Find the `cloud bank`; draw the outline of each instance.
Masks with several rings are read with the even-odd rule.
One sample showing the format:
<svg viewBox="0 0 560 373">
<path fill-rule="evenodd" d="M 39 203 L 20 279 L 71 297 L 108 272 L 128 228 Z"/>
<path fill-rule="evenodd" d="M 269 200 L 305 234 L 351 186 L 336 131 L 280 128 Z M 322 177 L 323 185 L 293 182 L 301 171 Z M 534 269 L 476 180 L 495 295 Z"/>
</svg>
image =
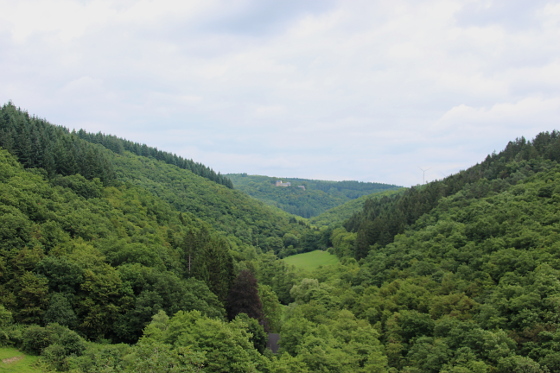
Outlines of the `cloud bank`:
<svg viewBox="0 0 560 373">
<path fill-rule="evenodd" d="M 521 136 L 531 138 L 539 132 L 554 130 L 560 113 L 560 3 L 543 1 L 482 0 L 308 1 L 237 0 L 141 1 L 0 0 L 0 101 L 13 103 L 54 123 L 73 128 L 113 134 L 194 159 L 219 171 L 336 180 L 348 179 L 410 185 L 447 176 L 483 160 L 488 153 L 501 150 L 509 141 Z"/>
</svg>

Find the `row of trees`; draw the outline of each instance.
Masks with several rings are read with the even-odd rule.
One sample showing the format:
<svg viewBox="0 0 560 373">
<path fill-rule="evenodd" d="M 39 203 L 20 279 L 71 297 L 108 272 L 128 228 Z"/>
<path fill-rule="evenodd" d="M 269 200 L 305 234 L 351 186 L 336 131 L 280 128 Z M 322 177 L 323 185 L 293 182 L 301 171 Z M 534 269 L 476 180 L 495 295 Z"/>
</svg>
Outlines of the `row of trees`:
<svg viewBox="0 0 560 373">
<path fill-rule="evenodd" d="M 55 126 L 42 119 L 31 116 L 26 112 L 17 108 L 10 102 L 0 107 L 0 146 L 9 151 L 27 168 L 42 168 L 51 176 L 58 174 L 66 176 L 78 173 L 90 180 L 95 177 L 99 178 L 105 183 L 115 179 L 115 174 L 110 160 L 106 153 L 100 150 L 99 146 L 92 146 L 92 144 L 100 145 L 116 154 L 123 154 L 126 150 L 142 157 L 149 157 L 192 172 L 197 175 L 232 189 L 233 183 L 226 177 L 204 165 L 146 145 L 133 142 L 110 135 L 100 133 L 92 134 L 82 130 L 75 132 L 60 126 Z"/>
<path fill-rule="evenodd" d="M 116 175 L 111 162 L 104 152 L 97 146 L 81 141 L 62 127 L 54 126 L 44 120 L 30 116 L 27 112 L 17 109 L 13 104 L 9 103 L 0 108 L 0 146 L 9 151 L 27 168 L 42 168 L 50 178 L 56 175 L 73 175 L 78 173 L 88 179 L 98 178 L 105 184 L 115 181 Z"/>
<path fill-rule="evenodd" d="M 159 150 L 155 148 L 142 144 L 134 142 L 111 135 L 102 134 L 101 132 L 95 134 L 87 132 L 83 130 L 76 131 L 78 137 L 91 143 L 100 144 L 117 154 L 123 154 L 125 150 L 142 157 L 149 157 L 192 172 L 197 175 L 227 187 L 233 190 L 233 185 L 231 180 L 225 176 L 217 173 L 209 167 L 197 162 L 195 162 L 191 159 L 186 159 L 171 153 Z"/>
</svg>

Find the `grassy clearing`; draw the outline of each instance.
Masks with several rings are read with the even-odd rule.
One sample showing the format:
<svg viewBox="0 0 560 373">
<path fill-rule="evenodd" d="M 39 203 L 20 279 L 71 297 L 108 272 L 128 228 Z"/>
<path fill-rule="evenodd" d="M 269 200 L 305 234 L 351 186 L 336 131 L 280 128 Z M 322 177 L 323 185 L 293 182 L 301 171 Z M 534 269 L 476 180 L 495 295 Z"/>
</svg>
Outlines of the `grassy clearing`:
<svg viewBox="0 0 560 373">
<path fill-rule="evenodd" d="M 6 347 L 0 347 L 0 373 L 40 373 L 44 371 L 37 367 L 36 368 L 35 364 L 38 358 L 37 356 L 33 356 L 27 355 L 14 348 Z"/>
<path fill-rule="evenodd" d="M 337 264 L 339 261 L 337 257 L 325 251 L 317 250 L 316 251 L 290 256 L 283 259 L 287 264 L 293 265 L 300 269 L 309 270 L 314 270 L 320 266 L 324 266 L 328 265 Z"/>
</svg>

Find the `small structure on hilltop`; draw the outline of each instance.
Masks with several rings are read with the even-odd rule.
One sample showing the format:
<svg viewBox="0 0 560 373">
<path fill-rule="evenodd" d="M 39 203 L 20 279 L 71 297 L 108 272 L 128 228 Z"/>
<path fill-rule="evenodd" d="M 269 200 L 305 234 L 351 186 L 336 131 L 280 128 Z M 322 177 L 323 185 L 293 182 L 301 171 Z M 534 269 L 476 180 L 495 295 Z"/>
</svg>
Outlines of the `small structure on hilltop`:
<svg viewBox="0 0 560 373">
<path fill-rule="evenodd" d="M 289 187 L 291 186 L 291 182 L 285 182 L 285 183 L 280 180 L 278 181 L 276 181 L 276 186 L 279 187 Z"/>
</svg>

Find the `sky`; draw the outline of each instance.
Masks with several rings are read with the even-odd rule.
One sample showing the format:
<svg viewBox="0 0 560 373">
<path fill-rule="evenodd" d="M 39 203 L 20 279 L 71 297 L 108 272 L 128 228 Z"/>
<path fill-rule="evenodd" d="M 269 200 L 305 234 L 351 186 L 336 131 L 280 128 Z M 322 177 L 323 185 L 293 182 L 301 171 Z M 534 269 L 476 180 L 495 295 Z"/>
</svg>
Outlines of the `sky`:
<svg viewBox="0 0 560 373">
<path fill-rule="evenodd" d="M 508 143 L 522 136 L 531 140 L 537 133 L 560 128 L 560 2 L 539 0 L 191 0 L 91 0 L 0 0 L 0 105 L 9 101 L 33 115 L 68 128 L 115 135 L 201 162 L 219 172 L 330 180 L 357 180 L 409 186 L 443 178 L 483 161 L 488 154 L 501 151 Z"/>
</svg>

